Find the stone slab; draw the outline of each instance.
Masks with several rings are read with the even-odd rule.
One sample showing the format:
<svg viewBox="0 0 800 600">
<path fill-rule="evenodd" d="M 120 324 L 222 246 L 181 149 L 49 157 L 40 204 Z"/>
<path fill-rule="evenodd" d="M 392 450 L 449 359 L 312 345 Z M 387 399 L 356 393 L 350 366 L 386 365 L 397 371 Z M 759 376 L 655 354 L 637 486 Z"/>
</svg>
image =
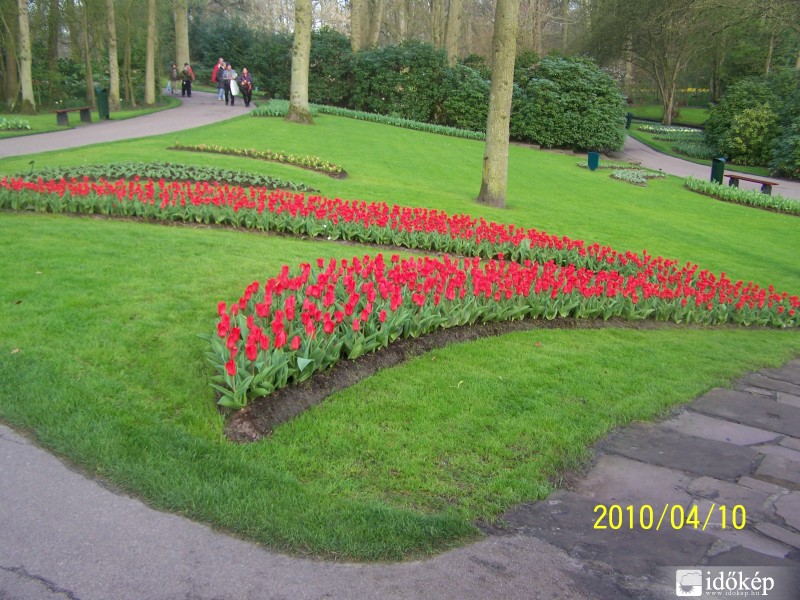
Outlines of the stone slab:
<svg viewBox="0 0 800 600">
<path fill-rule="evenodd" d="M 723 419 L 715 418 L 692 411 L 686 411 L 671 419 L 661 423 L 661 425 L 688 435 L 694 436 L 741 445 L 749 445 L 760 444 L 780 438 L 781 434 L 736 423 Z"/>
<path fill-rule="evenodd" d="M 794 438 L 795 437 L 786 436 L 780 441 L 780 445 L 796 450 L 800 451 L 800 439 Z"/>
<path fill-rule="evenodd" d="M 655 576 L 661 567 L 677 565 L 698 565 L 716 540 L 713 536 L 691 529 L 674 530 L 663 526 L 657 531 L 653 528 L 649 530 L 623 528 L 617 529 L 594 529 L 599 513 L 594 512 L 596 501 L 571 492 L 556 492 L 545 501 L 518 506 L 503 516 L 509 528 L 521 534 L 536 537 L 564 550 L 574 558 L 595 563 L 604 563 L 620 573 L 634 577 Z"/>
<path fill-rule="evenodd" d="M 788 530 L 772 523 L 764 522 L 755 525 L 755 528 L 762 533 L 778 541 L 796 549 L 800 549 L 800 534 Z"/>
<path fill-rule="evenodd" d="M 787 488 L 768 482 L 747 476 L 743 476 L 736 482 L 740 485 L 748 487 L 752 489 L 761 491 L 773 496 L 781 495 L 788 492 Z"/>
<path fill-rule="evenodd" d="M 599 501 L 614 502 L 641 506 L 642 504 L 655 502 L 686 505 L 691 501 L 691 496 L 685 491 L 692 479 L 681 471 L 648 464 L 617 455 L 602 455 L 592 469 L 576 486 L 574 491 L 583 496 Z"/>
<path fill-rule="evenodd" d="M 754 476 L 756 478 L 780 485 L 790 490 L 800 490 L 800 462 L 795 461 L 776 455 L 766 455 L 760 464 Z"/>
<path fill-rule="evenodd" d="M 691 482 L 687 489 L 694 497 L 713 501 L 717 508 L 712 510 L 712 516 L 708 524 L 720 528 L 724 518 L 727 528 L 731 526 L 731 516 L 730 512 L 736 504 L 743 506 L 746 512 L 746 519 L 749 523 L 755 520 L 763 520 L 768 515 L 772 513 L 772 499 L 770 494 L 744 486 L 719 480 L 709 477 L 701 477 Z M 712 508 L 709 504 L 706 510 L 700 510 L 701 520 L 705 522 L 705 517 Z M 719 507 L 725 507 L 726 513 L 725 515 Z"/>
<path fill-rule="evenodd" d="M 775 503 L 775 508 L 778 515 L 782 517 L 787 525 L 800 532 L 800 492 L 793 492 L 779 498 Z"/>
<path fill-rule="evenodd" d="M 765 376 L 775 379 L 779 379 L 795 383 L 800 383 L 800 360 L 793 360 L 778 368 L 772 369 L 764 369 L 758 372 Z"/>
<path fill-rule="evenodd" d="M 784 544 L 748 528 L 738 530 L 732 527 L 729 520 L 724 529 L 719 526 L 719 518 L 716 524 L 709 523 L 704 532 L 712 535 L 730 548 L 738 545 L 760 553 L 778 558 L 785 558 L 792 549 Z M 705 515 L 710 508 L 711 502 L 703 499 L 697 504 L 700 515 Z"/>
<path fill-rule="evenodd" d="M 800 408 L 798 408 L 742 392 L 718 388 L 710 391 L 691 405 L 691 409 L 701 413 L 726 419 L 747 425 L 792 436 L 797 435 L 800 431 Z"/>
<path fill-rule="evenodd" d="M 740 384 L 742 384 L 776 392 L 783 392 L 791 394 L 800 395 L 800 386 L 796 383 L 788 381 L 782 378 L 778 378 L 770 377 L 760 373 L 752 373 L 747 375 L 740 380 Z"/>
<path fill-rule="evenodd" d="M 780 456 L 795 461 L 800 462 L 800 451 L 799 451 L 780 445 L 767 444 L 765 445 L 752 446 L 752 448 L 759 452 L 764 454 Z"/>
<path fill-rule="evenodd" d="M 618 454 L 636 460 L 700 475 L 708 475 L 722 480 L 735 481 L 741 476 L 752 474 L 757 466 L 758 453 L 750 448 L 724 442 L 686 435 L 668 428 L 649 424 L 634 424 L 614 433 L 600 445 L 601 450 L 610 454 Z"/>
<path fill-rule="evenodd" d="M 771 390 L 767 390 L 762 388 L 750 386 L 737 386 L 737 390 L 760 396 L 774 400 L 777 398 L 777 392 Z"/>
<path fill-rule="evenodd" d="M 790 394 L 782 392 L 777 392 L 777 402 L 800 408 L 800 395 Z"/>
<path fill-rule="evenodd" d="M 708 566 L 775 567 L 789 567 L 793 569 L 797 569 L 797 562 L 763 554 L 744 547 L 735 547 L 728 551 L 719 553 L 708 558 Z"/>
</svg>

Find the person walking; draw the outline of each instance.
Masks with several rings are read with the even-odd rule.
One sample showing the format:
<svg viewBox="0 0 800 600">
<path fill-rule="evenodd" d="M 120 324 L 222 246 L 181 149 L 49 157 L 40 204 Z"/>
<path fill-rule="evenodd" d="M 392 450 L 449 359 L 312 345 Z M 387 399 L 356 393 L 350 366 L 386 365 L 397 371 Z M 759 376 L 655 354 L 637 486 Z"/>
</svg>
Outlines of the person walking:
<svg viewBox="0 0 800 600">
<path fill-rule="evenodd" d="M 226 63 L 225 68 L 222 74 L 222 77 L 224 85 L 224 90 L 225 104 L 233 106 L 235 101 L 235 96 L 231 92 L 231 81 L 237 79 L 237 73 L 232 68 L 230 63 Z"/>
<path fill-rule="evenodd" d="M 252 96 L 252 77 L 247 68 L 244 66 L 242 72 L 237 81 L 238 81 L 240 91 L 245 107 L 249 107 Z"/>
<path fill-rule="evenodd" d="M 195 79 L 193 71 L 189 63 L 185 63 L 183 69 L 180 74 L 182 81 L 182 96 L 191 97 L 192 83 Z"/>
<path fill-rule="evenodd" d="M 211 79 L 212 83 L 216 83 L 218 92 L 218 101 L 222 101 L 224 97 L 224 83 L 221 75 L 225 68 L 225 64 L 224 60 L 221 56 L 215 66 L 214 66 Z"/>
<path fill-rule="evenodd" d="M 172 95 L 175 95 L 178 84 L 181 78 L 176 63 L 172 63 L 169 76 L 169 84 L 168 88 Z"/>
</svg>

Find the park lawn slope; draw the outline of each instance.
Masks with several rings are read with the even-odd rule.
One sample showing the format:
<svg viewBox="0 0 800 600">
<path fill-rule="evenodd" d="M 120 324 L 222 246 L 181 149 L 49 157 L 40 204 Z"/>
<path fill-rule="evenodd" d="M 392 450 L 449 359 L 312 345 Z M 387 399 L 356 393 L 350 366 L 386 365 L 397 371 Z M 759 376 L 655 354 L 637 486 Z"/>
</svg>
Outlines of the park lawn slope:
<svg viewBox="0 0 800 600">
<path fill-rule="evenodd" d="M 654 329 L 537 330 L 447 347 L 386 371 L 332 397 L 256 444 L 241 446 L 226 441 L 208 382 L 210 371 L 204 361 L 205 343 L 197 335 L 213 322 L 217 299 L 231 299 L 250 281 L 278 271 L 281 264 L 365 254 L 369 248 L 208 228 L 177 227 L 91 218 L 3 213 L 0 217 L 3 289 L 0 300 L 8 308 L 0 324 L 0 418 L 32 432 L 45 446 L 161 508 L 175 511 L 282 549 L 329 557 L 371 560 L 397 559 L 440 551 L 476 537 L 475 521 L 491 521 L 516 502 L 545 498 L 564 470 L 579 468 L 588 457 L 587 447 L 614 427 L 634 419 L 651 419 L 750 369 L 778 365 L 800 352 L 797 331 L 732 328 L 703 329 L 667 326 Z"/>
<path fill-rule="evenodd" d="M 576 166 L 585 156 L 511 146 L 507 210 L 484 207 L 473 202 L 479 188 L 483 143 L 337 117 L 321 115 L 312 127 L 300 127 L 277 118 L 256 118 L 245 116 L 217 125 L 157 137 L 37 155 L 36 166 L 129 161 L 161 161 L 216 166 L 260 173 L 311 185 L 327 196 L 435 208 L 454 214 L 465 212 L 499 222 L 509 223 L 609 246 L 694 262 L 715 272 L 725 271 L 729 277 L 778 287 L 796 293 L 800 287 L 800 274 L 788 248 L 800 247 L 800 232 L 793 217 L 770 214 L 751 208 L 726 204 L 685 190 L 679 178 L 651 181 L 647 187 L 637 187 L 612 179 L 607 170 L 591 172 Z M 299 168 L 245 158 L 166 150 L 177 141 L 185 144 L 214 143 L 222 139 L 234 147 L 277 150 L 317 157 L 343 166 L 349 176 L 341 181 Z M 0 173 L 28 172 L 31 156 L 0 159 Z"/>
<path fill-rule="evenodd" d="M 538 330 L 448 347 L 384 372 L 338 394 L 256 444 L 241 447 L 226 441 L 208 382 L 212 371 L 205 361 L 206 343 L 197 336 L 213 327 L 218 301 L 233 302 L 249 283 L 276 275 L 282 265 L 378 252 L 373 248 L 204 227 L 167 226 L 96 218 L 0 213 L 0 249 L 3 253 L 0 330 L 0 419 L 33 432 L 44 445 L 153 504 L 234 531 L 277 548 L 329 557 L 371 560 L 395 559 L 440 551 L 476 537 L 475 520 L 492 520 L 516 502 L 545 497 L 565 469 L 575 469 L 588 457 L 587 446 L 630 419 L 651 419 L 751 369 L 779 365 L 800 352 L 798 332 L 739 328 L 698 329 L 662 326 L 655 329 Z M 794 294 L 800 290 L 800 268 L 790 249 L 800 247 L 800 231 L 793 217 L 723 203 L 688 192 L 676 177 L 636 187 L 575 166 L 584 156 L 511 147 L 508 210 L 475 205 L 484 144 L 325 115 L 312 127 L 300 127 L 275 119 L 242 118 L 188 132 L 35 156 L 37 166 L 140 160 L 176 161 L 233 168 L 308 183 L 328 195 L 470 213 L 615 247 L 663 255 Z M 342 181 L 288 166 L 242 158 L 167 151 L 178 137 L 183 144 L 235 140 L 237 146 L 312 155 L 343 165 L 350 176 Z M 0 172 L 28 172 L 30 156 L 0 160 Z"/>
</svg>

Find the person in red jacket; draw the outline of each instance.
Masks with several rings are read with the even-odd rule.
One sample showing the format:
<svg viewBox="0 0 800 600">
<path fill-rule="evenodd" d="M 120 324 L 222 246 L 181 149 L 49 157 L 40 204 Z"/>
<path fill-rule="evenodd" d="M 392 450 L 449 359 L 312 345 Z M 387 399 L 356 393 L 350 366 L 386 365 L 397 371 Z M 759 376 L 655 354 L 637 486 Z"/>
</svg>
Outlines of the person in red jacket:
<svg viewBox="0 0 800 600">
<path fill-rule="evenodd" d="M 224 94 L 224 87 L 221 75 L 221 71 L 224 71 L 225 65 L 224 59 L 220 57 L 217 64 L 213 67 L 211 82 L 217 84 L 218 94 L 218 99 L 219 101 L 223 100 Z"/>
</svg>

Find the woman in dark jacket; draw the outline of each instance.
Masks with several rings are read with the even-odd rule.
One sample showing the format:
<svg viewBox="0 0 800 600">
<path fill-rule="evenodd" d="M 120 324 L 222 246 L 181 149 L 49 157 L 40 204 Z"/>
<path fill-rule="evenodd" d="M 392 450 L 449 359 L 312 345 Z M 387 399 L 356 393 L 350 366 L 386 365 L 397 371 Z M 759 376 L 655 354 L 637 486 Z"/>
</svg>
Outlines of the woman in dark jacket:
<svg viewBox="0 0 800 600">
<path fill-rule="evenodd" d="M 252 78 L 247 68 L 246 67 L 242 69 L 242 73 L 238 78 L 238 82 L 243 101 L 244 101 L 245 107 L 249 107 L 252 96 Z"/>
</svg>

